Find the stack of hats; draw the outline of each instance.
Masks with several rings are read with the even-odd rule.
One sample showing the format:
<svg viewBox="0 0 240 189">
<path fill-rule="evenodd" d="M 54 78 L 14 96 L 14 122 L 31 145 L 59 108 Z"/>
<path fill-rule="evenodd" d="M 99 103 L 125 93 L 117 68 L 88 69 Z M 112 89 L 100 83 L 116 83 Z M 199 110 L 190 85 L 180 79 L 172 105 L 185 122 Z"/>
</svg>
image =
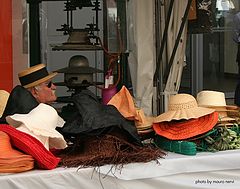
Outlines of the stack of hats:
<svg viewBox="0 0 240 189">
<path fill-rule="evenodd" d="M 20 168 L 16 167 L 17 170 L 5 170 L 6 172 L 9 171 L 13 172 L 32 169 L 32 161 L 31 156 L 34 160 L 34 164 L 35 163 L 34 167 L 42 169 L 52 169 L 56 168 L 60 160 L 60 158 L 59 158 L 54 155 L 48 150 L 46 149 L 40 141 L 28 134 L 18 130 L 15 128 L 9 125 L 5 124 L 0 124 L 0 131 L 1 133 L 5 133 L 9 136 L 11 143 L 12 147 L 27 155 L 22 156 L 24 154 L 21 154 L 11 149 L 11 147 L 3 147 L 2 144 L 4 140 L 7 145 L 9 145 L 8 140 L 8 136 L 7 138 L 5 134 L 2 134 L 1 142 L 1 146 L 0 148 L 4 148 L 4 152 L 1 151 L 1 157 L 8 158 L 12 158 L 17 155 L 21 155 L 21 158 L 26 158 L 24 164 L 25 162 L 25 166 Z M 6 167 L 4 168 L 11 167 L 11 166 L 10 162 L 4 162 L 4 165 L 0 165 Z M 6 139 L 2 140 L 4 136 L 5 138 Z M 11 152 L 6 152 L 9 151 Z"/>
<path fill-rule="evenodd" d="M 71 141 L 71 144 L 65 149 L 61 151 L 62 165 L 67 167 L 76 166 L 86 167 L 87 166 L 99 166 L 107 164 L 111 164 L 115 166 L 121 166 L 126 163 L 145 162 L 155 160 L 165 155 L 164 154 L 161 149 L 157 148 L 152 145 L 143 145 L 136 128 L 133 120 L 127 120 L 118 110 L 114 105 L 102 105 L 96 95 L 89 90 L 82 90 L 81 92 L 73 96 L 73 102 L 76 109 L 72 118 L 67 120 L 63 128 L 61 128 L 61 133 L 64 135 L 65 139 Z M 129 114 L 134 119 L 135 114 Z M 129 113 L 126 110 L 125 113 Z"/>
<path fill-rule="evenodd" d="M 63 149 L 67 147 L 66 141 L 65 141 L 63 136 L 56 129 L 56 127 L 63 127 L 65 121 L 60 117 L 55 109 L 49 105 L 42 103 L 39 104 L 39 105 L 26 114 L 17 114 L 11 115 L 6 117 L 6 121 L 12 126 L 23 132 L 24 132 L 34 137 L 40 141 L 45 147 L 48 150 L 52 148 L 59 149 Z"/>
<path fill-rule="evenodd" d="M 159 115 L 159 116 L 155 117 L 153 121 L 153 128 L 157 135 L 157 137 L 163 137 L 171 141 L 179 141 L 186 140 L 190 138 L 198 136 L 208 132 L 217 124 L 218 118 L 218 113 L 214 109 L 203 107 L 198 106 L 196 99 L 192 95 L 188 94 L 178 94 L 171 96 L 168 105 L 168 111 Z M 165 144 L 157 143 L 158 147 L 163 147 Z M 173 147 L 172 149 L 166 149 L 172 151 L 173 151 Z M 177 152 L 185 151 L 183 149 Z M 161 140 L 156 140 L 159 141 Z"/>
<path fill-rule="evenodd" d="M 136 108 L 133 98 L 128 89 L 124 86 L 122 86 L 121 90 L 113 96 L 109 102 L 108 101 L 108 105 L 112 105 L 115 106 L 122 115 L 124 117 L 129 120 L 133 120 L 137 129 L 138 133 L 142 135 L 147 134 L 153 131 L 152 126 L 153 121 L 153 117 L 151 116 L 146 116 L 142 108 Z"/>
<path fill-rule="evenodd" d="M 202 107 L 206 107 L 210 108 L 215 109 L 219 116 L 218 123 L 219 126 L 224 125 L 230 126 L 234 124 L 234 123 L 238 123 L 239 117 L 239 108 L 236 106 L 232 105 L 228 105 L 226 104 L 225 95 L 223 92 L 217 91 L 203 90 L 197 94 L 197 99 L 198 105 Z"/>
<path fill-rule="evenodd" d="M 34 161 L 33 157 L 17 150 L 13 148 L 11 144 L 9 135 L 6 133 L 0 130 L 0 173 L 15 173 L 22 172 L 30 170 L 34 168 Z"/>
</svg>

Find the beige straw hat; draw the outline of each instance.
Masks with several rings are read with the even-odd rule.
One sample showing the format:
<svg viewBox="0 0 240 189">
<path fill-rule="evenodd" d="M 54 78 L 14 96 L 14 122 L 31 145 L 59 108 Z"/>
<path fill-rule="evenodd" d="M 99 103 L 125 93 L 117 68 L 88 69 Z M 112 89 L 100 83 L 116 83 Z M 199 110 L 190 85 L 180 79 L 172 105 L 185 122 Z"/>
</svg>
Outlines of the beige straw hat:
<svg viewBox="0 0 240 189">
<path fill-rule="evenodd" d="M 226 104 L 225 95 L 223 92 L 206 90 L 203 90 L 197 94 L 197 101 L 199 106 L 204 107 L 212 108 L 219 113 L 219 122 L 233 121 L 237 120 L 233 118 L 228 116 L 228 112 L 233 112 L 231 113 L 238 112 L 239 112 L 238 107 L 229 105 Z"/>
<path fill-rule="evenodd" d="M 33 66 L 26 69 L 19 73 L 18 74 L 19 79 L 22 86 L 26 88 L 32 87 L 42 83 L 51 79 L 58 74 L 56 73 L 58 72 L 48 73 L 48 72 L 45 65 L 43 64 L 40 64 Z"/>
<path fill-rule="evenodd" d="M 0 117 L 2 117 L 2 115 L 5 109 L 8 99 L 10 94 L 6 91 L 4 90 L 0 90 Z"/>
<path fill-rule="evenodd" d="M 218 108 L 219 110 L 226 111 L 226 110 L 229 111 L 236 110 L 239 108 L 236 106 L 232 105 L 228 105 L 226 104 L 225 95 L 223 92 L 217 91 L 203 90 L 197 94 L 197 102 L 199 106 L 204 107 L 209 107 Z"/>
<path fill-rule="evenodd" d="M 170 97 L 168 107 L 168 111 L 159 115 L 160 116 L 155 117 L 153 122 L 156 123 L 167 121 L 176 120 L 180 120 L 182 119 L 189 120 L 187 119 L 198 118 L 212 113 L 216 110 L 212 109 L 203 107 L 199 107 L 196 100 L 192 95 L 188 94 L 177 94 Z"/>
</svg>

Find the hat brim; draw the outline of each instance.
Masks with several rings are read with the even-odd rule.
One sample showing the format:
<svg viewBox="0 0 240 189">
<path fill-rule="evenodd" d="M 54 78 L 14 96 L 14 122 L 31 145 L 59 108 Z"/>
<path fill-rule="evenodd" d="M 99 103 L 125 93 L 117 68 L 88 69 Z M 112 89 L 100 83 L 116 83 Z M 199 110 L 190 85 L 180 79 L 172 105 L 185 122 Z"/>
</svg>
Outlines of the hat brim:
<svg viewBox="0 0 240 189">
<path fill-rule="evenodd" d="M 194 107 L 196 108 L 184 109 L 180 109 L 176 111 L 168 111 L 164 113 L 163 113 L 158 116 L 154 118 L 153 123 L 157 123 L 166 121 L 179 120 L 183 119 L 188 120 L 194 118 L 198 118 L 212 113 L 216 110 L 214 109 L 213 109 L 202 107 Z"/>
<path fill-rule="evenodd" d="M 168 122 L 154 123 L 153 126 L 154 131 L 159 135 L 167 138 L 173 140 L 182 140 L 196 136 L 205 133 L 209 131 L 217 124 L 218 118 L 218 114 L 219 113 L 216 112 L 200 117 L 196 119 L 185 120 Z"/>
<path fill-rule="evenodd" d="M 35 159 L 37 164 L 39 168 L 46 169 L 52 169 L 56 168 L 60 160 L 60 158 L 56 157 L 49 151 L 44 147 L 42 143 L 35 138 L 30 135 L 23 132 L 17 130 L 17 129 L 6 124 L 2 124 L 0 127 L 0 131 L 2 131 L 6 133 L 10 136 L 13 147 L 14 146 L 19 149 L 25 153 L 30 155 Z"/>
<path fill-rule="evenodd" d="M 50 139 L 49 144 L 52 147 L 59 149 L 63 149 L 67 147 L 66 141 L 65 141 L 63 136 L 56 130 L 42 127 L 38 127 L 38 124 L 33 124 L 34 121 L 32 119 L 28 114 L 15 114 L 11 116 L 7 116 L 6 119 L 9 124 L 16 128 L 20 126 L 22 124 L 24 124 L 33 134 L 42 136 L 51 138 Z"/>
<path fill-rule="evenodd" d="M 24 88 L 28 88 L 36 86 L 42 83 L 51 79 L 57 75 L 57 72 L 52 72 L 54 73 L 51 73 L 47 76 L 38 80 L 33 82 L 26 85 L 23 85 Z"/>
<path fill-rule="evenodd" d="M 85 74 L 100 73 L 103 73 L 103 71 L 99 69 L 94 68 L 86 66 L 83 66 L 79 67 L 67 67 L 57 70 L 58 73 L 71 73 L 73 74 L 78 73 L 76 74 L 80 73 Z"/>
<path fill-rule="evenodd" d="M 200 106 L 202 107 L 214 109 L 217 111 L 226 111 L 229 112 L 227 111 L 234 112 L 239 112 L 239 107 L 232 105 L 228 105 L 224 106 Z"/>
</svg>

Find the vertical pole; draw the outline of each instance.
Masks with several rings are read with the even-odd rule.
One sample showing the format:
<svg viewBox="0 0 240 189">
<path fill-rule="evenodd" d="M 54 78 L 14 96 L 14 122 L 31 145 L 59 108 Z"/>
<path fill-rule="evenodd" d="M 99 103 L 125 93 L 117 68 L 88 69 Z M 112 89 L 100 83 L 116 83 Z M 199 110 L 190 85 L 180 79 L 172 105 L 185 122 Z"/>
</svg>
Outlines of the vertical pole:
<svg viewBox="0 0 240 189">
<path fill-rule="evenodd" d="M 29 44 L 30 60 L 30 66 L 32 66 L 41 63 L 41 59 L 40 40 L 40 30 L 39 11 L 39 3 L 42 1 L 40 0 L 27 0 L 27 2 L 29 5 Z"/>
</svg>

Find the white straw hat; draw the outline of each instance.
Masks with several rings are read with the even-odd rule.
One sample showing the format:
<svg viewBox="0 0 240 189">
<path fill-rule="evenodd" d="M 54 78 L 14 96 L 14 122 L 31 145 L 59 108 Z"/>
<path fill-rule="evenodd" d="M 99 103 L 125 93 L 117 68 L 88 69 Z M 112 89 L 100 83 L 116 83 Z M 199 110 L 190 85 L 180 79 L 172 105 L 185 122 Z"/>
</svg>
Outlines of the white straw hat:
<svg viewBox="0 0 240 189">
<path fill-rule="evenodd" d="M 179 120 L 183 119 L 187 120 L 193 118 L 198 118 L 212 113 L 216 110 L 212 109 L 203 107 L 199 107 L 196 100 L 192 95 L 188 94 L 177 94 L 170 97 L 168 107 L 168 111 L 159 115 L 160 116 L 155 117 L 153 122 L 156 123 L 167 121 L 175 120 Z"/>
<path fill-rule="evenodd" d="M 223 92 L 217 91 L 203 90 L 197 94 L 197 102 L 199 106 L 206 107 L 215 107 L 220 109 L 220 107 L 224 107 L 228 109 L 226 110 L 235 110 L 239 108 L 237 106 L 229 105 L 226 104 L 225 94 Z"/>
<path fill-rule="evenodd" d="M 227 112 L 239 112 L 238 108 L 237 106 L 229 105 L 226 104 L 225 95 L 223 92 L 217 91 L 203 90 L 197 94 L 197 101 L 198 105 L 202 107 L 206 107 L 215 109 L 215 111 L 219 112 L 219 120 L 220 122 L 229 121 L 236 121 L 236 119 L 229 117 Z"/>
<path fill-rule="evenodd" d="M 5 109 L 8 99 L 10 94 L 6 91 L 4 90 L 0 90 L 0 117 L 2 117 L 2 115 Z"/>
<path fill-rule="evenodd" d="M 28 130 L 32 133 L 28 133 L 28 134 L 32 134 L 35 136 L 39 136 L 38 138 L 42 143 L 42 137 L 48 137 L 49 139 L 49 147 L 52 148 L 63 149 L 68 146 L 67 145 L 65 140 L 63 136 L 54 128 L 59 127 L 63 127 L 65 121 L 60 117 L 55 109 L 49 105 L 42 103 L 39 104 L 39 105 L 27 114 L 16 114 L 9 116 L 6 117 L 6 121 L 11 125 L 17 128 L 18 127 L 22 127 L 24 123 L 24 125 L 27 129 L 24 130 L 20 129 L 26 133 L 28 128 Z"/>
</svg>

